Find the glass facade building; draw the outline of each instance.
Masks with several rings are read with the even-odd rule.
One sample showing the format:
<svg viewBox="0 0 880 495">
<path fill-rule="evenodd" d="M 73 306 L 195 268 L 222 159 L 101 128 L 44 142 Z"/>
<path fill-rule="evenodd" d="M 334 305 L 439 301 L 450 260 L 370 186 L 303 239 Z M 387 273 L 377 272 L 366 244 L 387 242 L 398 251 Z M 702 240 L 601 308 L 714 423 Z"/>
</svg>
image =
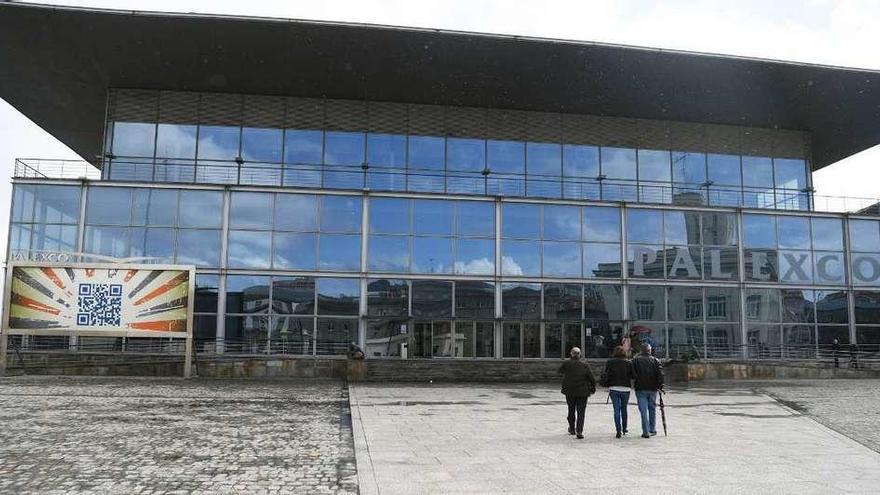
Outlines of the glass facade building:
<svg viewBox="0 0 880 495">
<path fill-rule="evenodd" d="M 202 352 L 320 356 L 344 354 L 353 341 L 372 359 L 562 359 L 573 345 L 583 348 L 587 357 L 606 358 L 624 336 L 653 343 L 658 357 L 713 359 L 815 359 L 825 356 L 834 340 L 880 353 L 880 219 L 867 213 L 823 213 L 816 210 L 810 172 L 857 149 L 873 138 L 859 134 L 840 146 L 836 112 L 814 117 L 828 102 L 811 107 L 804 80 L 823 82 L 777 63 L 764 73 L 766 61 L 741 61 L 746 86 L 718 80 L 711 67 L 736 65 L 725 58 L 537 41 L 516 43 L 557 54 L 526 67 L 499 38 L 470 37 L 464 58 L 454 33 L 423 33 L 381 28 L 401 48 L 398 59 L 361 62 L 349 43 L 359 39 L 380 53 L 367 34 L 379 28 L 324 25 L 286 22 L 290 40 L 314 39 L 321 55 L 277 48 L 291 58 L 282 64 L 242 62 L 237 72 L 207 69 L 236 65 L 208 49 L 196 77 L 165 62 L 155 80 L 119 68 L 134 54 L 102 61 L 131 77 L 101 88 L 103 120 L 93 117 L 95 144 L 78 128 L 65 135 L 100 166 L 100 180 L 50 178 L 35 173 L 13 181 L 8 260 L 57 260 L 67 254 L 196 266 L 195 347 Z M 154 21 L 148 16 L 122 16 L 107 25 Z M 472 68 L 473 78 L 461 77 L 458 66 Z M 258 28 L 261 21 L 249 20 L 236 27 Z M 56 112 L 78 105 L 72 96 Z M 180 53 L 201 45 L 181 42 Z M 386 63 L 400 64 L 399 71 L 382 70 Z M 777 105 L 786 90 L 793 101 Z M 70 88 L 87 84 L 63 78 Z M 848 95 L 872 93 L 847 87 Z"/>
<path fill-rule="evenodd" d="M 808 150 L 800 133 L 667 122 L 634 123 L 629 129 L 611 118 L 421 106 L 204 94 L 118 90 L 110 94 L 102 181 L 15 180 L 9 244 L 9 259 L 39 259 L 47 253 L 84 253 L 122 258 L 143 257 L 157 263 L 193 264 L 197 267 L 196 335 L 198 350 L 224 348 L 225 352 L 331 355 L 344 353 L 352 341 L 361 344 L 369 358 L 561 359 L 576 344 L 590 357 L 605 358 L 625 333 L 653 342 L 658 356 L 715 359 L 815 359 L 835 340 L 880 348 L 880 219 L 811 211 Z M 661 139 L 644 133 L 650 127 L 668 131 Z"/>
</svg>

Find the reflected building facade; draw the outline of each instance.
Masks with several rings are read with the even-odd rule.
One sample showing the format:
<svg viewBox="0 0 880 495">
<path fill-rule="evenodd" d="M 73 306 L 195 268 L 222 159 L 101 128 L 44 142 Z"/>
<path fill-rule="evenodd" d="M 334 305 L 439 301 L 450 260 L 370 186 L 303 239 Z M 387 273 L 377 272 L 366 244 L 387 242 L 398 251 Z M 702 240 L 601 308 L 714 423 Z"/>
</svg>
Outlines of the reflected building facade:
<svg viewBox="0 0 880 495">
<path fill-rule="evenodd" d="M 584 348 L 588 357 L 605 358 L 626 334 L 652 342 L 659 356 L 713 359 L 817 358 L 835 340 L 880 350 L 880 220 L 865 214 L 815 213 L 811 185 L 811 134 L 806 131 L 561 112 L 387 101 L 182 91 L 171 85 L 163 90 L 108 88 L 100 180 L 78 181 L 43 178 L 16 178 L 13 191 L 8 260 L 37 259 L 45 253 L 88 253 L 119 258 L 147 257 L 156 262 L 197 266 L 196 332 L 199 350 L 223 348 L 226 352 L 338 355 L 357 342 L 369 358 L 561 359 L 573 345 Z"/>
</svg>

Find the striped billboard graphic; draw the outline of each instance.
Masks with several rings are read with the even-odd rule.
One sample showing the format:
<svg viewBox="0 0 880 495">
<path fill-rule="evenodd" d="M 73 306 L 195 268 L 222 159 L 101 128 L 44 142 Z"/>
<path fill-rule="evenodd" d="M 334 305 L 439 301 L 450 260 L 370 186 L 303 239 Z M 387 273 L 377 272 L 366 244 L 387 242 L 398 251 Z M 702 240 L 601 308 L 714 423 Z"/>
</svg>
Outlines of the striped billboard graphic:
<svg viewBox="0 0 880 495">
<path fill-rule="evenodd" d="M 54 266 L 34 264 L 30 265 L 13 265 L 11 269 L 7 328 L 12 334 L 16 331 L 48 331 L 55 330 L 117 333 L 124 332 L 179 334 L 187 332 L 190 301 L 191 271 L 187 268 L 170 268 L 147 265 L 115 267 L 104 265 L 82 265 Z"/>
</svg>

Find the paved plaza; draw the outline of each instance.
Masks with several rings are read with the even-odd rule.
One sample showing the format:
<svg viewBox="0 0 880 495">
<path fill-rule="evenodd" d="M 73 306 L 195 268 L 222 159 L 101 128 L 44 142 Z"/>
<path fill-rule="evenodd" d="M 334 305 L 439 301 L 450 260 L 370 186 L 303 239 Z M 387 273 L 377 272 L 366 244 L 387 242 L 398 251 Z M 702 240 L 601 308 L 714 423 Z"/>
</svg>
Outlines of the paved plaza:
<svg viewBox="0 0 880 495">
<path fill-rule="evenodd" d="M 170 492 L 247 493 L 357 493 L 357 482 L 345 384 L 340 382 L 246 381 L 64 377 L 0 377 L 0 493 L 166 493 Z"/>
<path fill-rule="evenodd" d="M 711 384 L 671 390 L 666 399 L 670 435 L 641 440 L 636 405 L 630 405 L 630 436 L 615 440 L 611 409 L 601 392 L 587 405 L 586 440 L 577 440 L 566 434 L 564 400 L 555 385 L 461 385 L 387 386 L 367 384 L 352 386 L 351 400 L 361 493 L 532 493 L 589 492 L 626 493 L 876 493 L 880 488 L 880 454 L 805 415 L 811 399 L 792 409 L 751 388 L 767 384 Z M 799 390 L 818 385 L 816 396 L 829 385 L 809 383 L 771 386 L 776 393 L 804 396 Z M 876 406 L 880 401 L 873 401 L 874 410 L 866 420 L 880 425 Z M 857 388 L 877 387 L 878 381 L 860 380 Z M 858 414 L 868 414 L 869 397 Z"/>
<path fill-rule="evenodd" d="M 0 377 L 0 493 L 360 493 L 364 494 L 630 492 L 681 493 L 877 493 L 880 478 L 880 380 L 716 382 L 673 388 L 666 398 L 670 436 L 640 439 L 636 405 L 630 405 L 630 436 L 615 440 L 610 408 L 601 392 L 587 406 L 586 439 L 579 441 L 566 434 L 564 399 L 555 384 L 355 384 L 327 381 L 246 381 L 65 377 Z"/>
</svg>

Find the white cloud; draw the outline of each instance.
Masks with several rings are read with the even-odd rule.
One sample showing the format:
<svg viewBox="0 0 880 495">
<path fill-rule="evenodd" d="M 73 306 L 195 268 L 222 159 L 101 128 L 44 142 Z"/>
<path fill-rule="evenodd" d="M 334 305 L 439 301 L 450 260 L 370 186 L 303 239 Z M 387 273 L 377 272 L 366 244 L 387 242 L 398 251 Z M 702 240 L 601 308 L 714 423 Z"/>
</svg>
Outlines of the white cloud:
<svg viewBox="0 0 880 495">
<path fill-rule="evenodd" d="M 477 259 L 473 259 L 466 262 L 456 261 L 454 264 L 454 273 L 459 274 L 486 275 L 490 275 L 494 274 L 495 268 L 494 261 L 484 257 Z"/>
</svg>

